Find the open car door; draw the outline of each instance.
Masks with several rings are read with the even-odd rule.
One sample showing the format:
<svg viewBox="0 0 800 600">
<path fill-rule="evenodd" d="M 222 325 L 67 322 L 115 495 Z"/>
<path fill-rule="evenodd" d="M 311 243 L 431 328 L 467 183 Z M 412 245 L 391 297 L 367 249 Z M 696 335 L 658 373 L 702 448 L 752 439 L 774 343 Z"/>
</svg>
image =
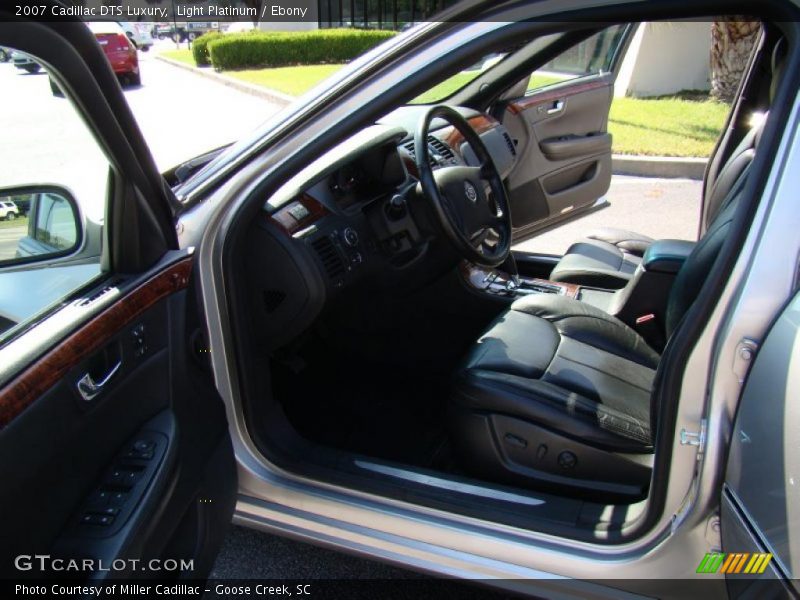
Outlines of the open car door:
<svg viewBox="0 0 800 600">
<path fill-rule="evenodd" d="M 629 40 L 635 27 L 630 25 L 615 25 L 606 28 L 563 51 L 533 72 L 527 82 L 511 92 L 501 106 L 503 122 L 514 140 L 519 158 L 507 181 L 513 223 L 514 239 L 518 242 L 541 230 L 570 217 L 577 216 L 596 205 L 601 205 L 610 185 L 612 140 L 607 130 L 610 106 L 614 95 L 614 83 Z"/>
<path fill-rule="evenodd" d="M 722 552 L 707 555 L 698 568 L 699 573 L 723 573 L 728 581 L 730 598 L 768 598 L 793 597 L 799 593 L 798 578 L 800 570 L 800 483 L 798 476 L 800 437 L 797 425 L 800 414 L 800 370 L 797 365 L 800 355 L 800 295 L 796 295 L 770 330 L 754 361 L 740 401 L 733 431 L 721 501 Z M 743 343 L 738 352 L 751 356 L 755 346 Z"/>
<path fill-rule="evenodd" d="M 59 245 L 67 235 L 49 235 L 43 247 L 60 249 L 49 264 L 18 256 L 0 264 L 0 286 L 11 285 L 5 275 L 27 275 L 26 286 L 15 291 L 33 298 L 41 288 L 66 281 L 53 273 L 74 267 L 62 262 L 87 252 L 89 233 L 101 230 L 92 278 L 21 322 L 7 324 L 0 340 L 0 516 L 0 564 L 5 579 L 61 577 L 90 581 L 108 578 L 175 580 L 206 578 L 230 522 L 236 499 L 236 469 L 224 406 L 202 359 L 202 326 L 195 299 L 192 252 L 178 249 L 171 211 L 172 194 L 159 174 L 107 60 L 88 28 L 82 23 L 36 23 L 0 13 L 0 45 L 25 53 L 42 66 L 48 75 L 29 76 L 10 68 L 1 74 L 15 85 L 3 85 L 4 145 L 16 145 L 15 154 L 4 155 L 9 161 L 30 150 L 39 132 L 33 119 L 5 112 L 15 101 L 18 112 L 42 105 L 42 115 L 73 108 L 108 167 L 98 178 L 105 208 L 103 228 L 91 229 L 86 218 L 71 235 L 78 238 L 77 251 Z M 62 162 L 79 159 L 80 150 L 58 143 L 59 127 L 52 127 L 33 158 L 19 168 L 31 170 L 29 189 L 54 155 Z M 48 190 L 68 210 L 71 193 L 49 185 Z M 64 93 L 65 98 L 51 95 L 48 74 Z M 92 255 L 86 254 L 78 267 L 91 266 Z M 76 174 L 84 182 L 96 176 L 87 171 Z M 2 178 L 21 174 L 7 169 Z M 12 95 L 31 93 L 30 101 Z M 29 235 L 39 235 L 38 223 Z"/>
</svg>

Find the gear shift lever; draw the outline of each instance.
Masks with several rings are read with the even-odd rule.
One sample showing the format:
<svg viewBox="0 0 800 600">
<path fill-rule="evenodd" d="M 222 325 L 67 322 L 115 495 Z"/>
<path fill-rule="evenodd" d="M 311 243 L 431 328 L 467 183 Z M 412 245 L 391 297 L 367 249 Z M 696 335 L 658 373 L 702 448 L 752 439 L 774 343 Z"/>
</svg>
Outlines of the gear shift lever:
<svg viewBox="0 0 800 600">
<path fill-rule="evenodd" d="M 506 273 L 509 278 L 506 287 L 509 292 L 513 292 L 519 289 L 521 283 L 517 266 L 512 252 L 509 252 L 505 260 L 498 268 L 500 270 Z"/>
</svg>

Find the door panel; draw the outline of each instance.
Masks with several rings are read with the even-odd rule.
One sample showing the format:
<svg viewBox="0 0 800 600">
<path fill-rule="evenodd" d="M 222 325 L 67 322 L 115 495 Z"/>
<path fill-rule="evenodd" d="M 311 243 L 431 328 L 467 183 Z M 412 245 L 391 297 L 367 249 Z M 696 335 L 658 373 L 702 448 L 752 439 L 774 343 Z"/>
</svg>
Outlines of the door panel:
<svg viewBox="0 0 800 600">
<path fill-rule="evenodd" d="M 571 82 L 541 91 L 511 102 L 507 106 L 503 121 L 521 150 L 518 164 L 508 181 L 515 238 L 519 239 L 579 209 L 590 207 L 608 191 L 611 177 L 611 136 L 607 132 L 608 115 L 613 95 L 613 79 L 610 73 L 590 79 Z"/>
<path fill-rule="evenodd" d="M 97 278 L 79 288 L 61 291 L 59 304 L 29 319 L 0 345 L 0 479 L 0 514 L 5 516 L 0 532 L 0 574 L 8 578 L 56 576 L 90 580 L 121 577 L 150 579 L 205 578 L 232 517 L 237 491 L 236 470 L 225 410 L 208 369 L 194 282 L 192 253 L 178 249 L 171 207 L 175 198 L 156 168 L 108 61 L 85 23 L 51 23 L 14 19 L 1 6 L 0 43 L 35 57 L 64 95 L 36 103 L 32 88 L 15 87 L 19 105 L 59 110 L 69 101 L 91 134 L 80 153 L 65 140 L 76 156 L 90 148 L 104 157 L 102 173 L 93 174 L 79 166 L 68 171 L 81 173 L 98 205 L 98 233 L 104 241 L 94 258 L 99 265 Z M 70 157 L 50 158 L 51 142 L 34 129 L 19 127 L 12 141 L 43 159 L 25 177 L 48 180 L 42 167 L 60 165 Z M 80 570 L 61 571 L 51 560 L 34 560 L 35 555 L 56 558 L 80 558 Z M 26 292 L 37 294 L 52 281 L 45 266 Z M 41 0 L 48 8 L 55 0 Z"/>
<path fill-rule="evenodd" d="M 757 578 L 785 577 L 789 586 L 794 585 L 796 594 L 800 561 L 800 453 L 800 435 L 797 424 L 800 419 L 800 371 L 797 367 L 800 356 L 800 295 L 798 293 L 770 330 L 753 364 L 740 401 L 733 431 L 727 465 L 726 482 L 722 497 L 721 527 L 723 550 L 729 553 L 772 553 L 767 570 Z M 736 573 L 727 575 L 730 580 L 729 587 L 734 598 L 754 591 L 753 576 Z"/>
<path fill-rule="evenodd" d="M 209 376 L 193 356 L 192 343 L 199 325 L 188 304 L 191 258 L 184 255 L 167 262 L 145 275 L 98 289 L 73 303 L 87 307 L 115 294 L 118 298 L 0 389 L 0 451 L 6 459 L 0 462 L 0 511 L 15 518 L 5 519 L 0 534 L 3 576 L 43 576 L 39 569 L 21 573 L 14 568 L 15 556 L 43 554 L 72 558 L 91 558 L 109 565 L 117 558 L 192 560 L 191 569 L 176 573 L 129 567 L 112 573 L 82 572 L 81 577 L 202 577 L 211 565 L 235 504 L 235 469 L 224 409 Z"/>
</svg>

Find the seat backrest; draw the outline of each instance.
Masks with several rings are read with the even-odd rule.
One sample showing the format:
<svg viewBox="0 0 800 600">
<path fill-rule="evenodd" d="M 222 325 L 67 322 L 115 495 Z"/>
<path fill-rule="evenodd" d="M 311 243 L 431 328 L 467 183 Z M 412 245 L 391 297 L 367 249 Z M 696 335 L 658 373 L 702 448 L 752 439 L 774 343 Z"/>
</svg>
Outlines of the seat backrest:
<svg viewBox="0 0 800 600">
<path fill-rule="evenodd" d="M 766 117 L 750 130 L 721 171 L 714 185 L 712 194 L 714 214 L 708 221 L 708 228 L 679 271 L 671 289 L 667 305 L 665 321 L 665 332 L 668 340 L 683 317 L 699 294 L 702 286 L 712 268 L 726 238 L 736 211 L 748 173 L 759 144 Z M 785 39 L 780 39 L 776 44 L 772 54 L 770 93 L 770 102 L 773 101 L 782 72 L 787 48 Z"/>
<path fill-rule="evenodd" d="M 701 238 L 712 225 L 723 208 L 723 204 L 734 185 L 752 161 L 755 154 L 755 150 L 762 132 L 766 114 L 748 132 L 719 171 L 713 182 L 709 182 L 706 195 L 701 222 Z M 782 38 L 776 42 L 771 58 L 771 76 L 769 92 L 769 103 L 773 101 L 782 73 L 786 51 L 786 40 Z"/>
<path fill-rule="evenodd" d="M 704 220 L 701 231 L 703 235 L 711 226 L 722 210 L 724 201 L 728 198 L 733 187 L 750 164 L 755 154 L 755 147 L 763 126 L 763 120 L 751 128 L 720 171 L 706 199 Z"/>
<path fill-rule="evenodd" d="M 679 271 L 672 286 L 667 305 L 665 320 L 665 331 L 668 339 L 677 327 L 680 321 L 696 299 L 727 237 L 730 226 L 736 211 L 749 170 L 749 162 L 732 186 L 727 197 L 720 204 L 720 211 L 701 240 L 697 243 Z"/>
</svg>

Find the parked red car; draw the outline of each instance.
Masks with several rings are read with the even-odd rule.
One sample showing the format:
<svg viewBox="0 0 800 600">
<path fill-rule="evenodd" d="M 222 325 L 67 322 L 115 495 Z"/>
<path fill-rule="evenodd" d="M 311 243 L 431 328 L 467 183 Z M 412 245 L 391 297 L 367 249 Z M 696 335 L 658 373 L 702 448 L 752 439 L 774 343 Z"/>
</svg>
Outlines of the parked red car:
<svg viewBox="0 0 800 600">
<path fill-rule="evenodd" d="M 137 50 L 120 25 L 114 22 L 95 22 L 86 24 L 94 35 L 106 56 L 113 70 L 118 76 L 123 84 L 137 86 L 141 85 L 141 75 L 139 67 Z M 51 77 L 50 82 L 51 90 L 56 97 L 63 95 L 57 84 Z"/>
<path fill-rule="evenodd" d="M 96 23 L 89 23 L 88 25 L 104 52 L 116 74 L 132 85 L 141 85 L 141 77 L 137 52 L 136 48 L 119 25 L 113 22 L 100 22 Z"/>
</svg>

